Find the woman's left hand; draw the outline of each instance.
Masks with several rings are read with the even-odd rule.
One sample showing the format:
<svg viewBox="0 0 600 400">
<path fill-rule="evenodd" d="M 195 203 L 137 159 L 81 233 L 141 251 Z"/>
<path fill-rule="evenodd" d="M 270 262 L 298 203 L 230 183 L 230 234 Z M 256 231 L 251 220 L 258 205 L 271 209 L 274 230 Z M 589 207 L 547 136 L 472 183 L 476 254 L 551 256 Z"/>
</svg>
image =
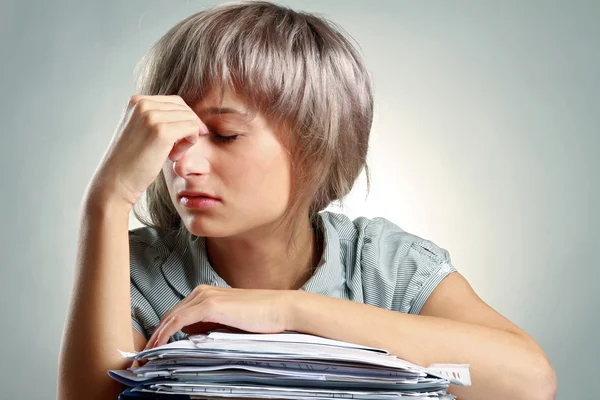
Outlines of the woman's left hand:
<svg viewBox="0 0 600 400">
<path fill-rule="evenodd" d="M 159 324 L 155 330 L 146 347 L 148 349 L 166 344 L 171 336 L 185 327 L 189 327 L 184 331 L 189 334 L 204 332 L 219 326 L 224 326 L 257 333 L 278 333 L 289 329 L 291 296 L 294 291 L 284 290 L 268 290 L 221 288 L 208 285 L 199 285 L 184 299 L 163 315 Z"/>
</svg>

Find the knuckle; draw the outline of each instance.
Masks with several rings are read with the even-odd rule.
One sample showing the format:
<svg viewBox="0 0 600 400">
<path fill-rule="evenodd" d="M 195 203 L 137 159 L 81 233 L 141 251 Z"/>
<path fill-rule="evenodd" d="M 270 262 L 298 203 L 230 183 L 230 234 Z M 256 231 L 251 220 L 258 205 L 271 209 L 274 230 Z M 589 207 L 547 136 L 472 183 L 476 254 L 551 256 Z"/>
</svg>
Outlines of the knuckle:
<svg viewBox="0 0 600 400">
<path fill-rule="evenodd" d="M 218 298 L 214 297 L 209 297 L 211 298 L 207 298 L 203 303 L 203 306 L 207 311 L 209 313 L 214 310 L 218 308 L 218 302 L 219 302 Z"/>
<path fill-rule="evenodd" d="M 169 311 L 163 315 L 161 319 L 161 323 L 162 323 L 170 318 L 171 314 L 172 314 L 172 310 Z"/>
<path fill-rule="evenodd" d="M 195 296 L 197 296 L 201 294 L 203 290 L 202 286 L 204 285 L 200 285 L 198 286 L 197 286 L 193 289 L 192 294 Z"/>
<path fill-rule="evenodd" d="M 155 113 L 151 111 L 146 111 L 141 114 L 141 119 L 144 126 L 149 127 L 154 127 L 158 122 L 157 118 Z"/>
<path fill-rule="evenodd" d="M 166 123 L 162 122 L 154 122 L 153 124 L 148 127 L 155 136 L 161 138 L 166 135 L 167 130 L 166 125 Z"/>
<path fill-rule="evenodd" d="M 212 286 L 204 284 L 199 284 L 201 285 L 196 286 L 193 291 L 196 296 L 206 295 L 211 292 Z"/>
<path fill-rule="evenodd" d="M 133 107 L 145 96 L 137 94 L 130 96 L 130 97 L 128 101 L 128 107 Z"/>
<path fill-rule="evenodd" d="M 149 102 L 147 98 L 141 98 L 135 103 L 134 108 L 134 112 L 136 112 L 141 115 L 152 109 L 149 105 Z"/>
<path fill-rule="evenodd" d="M 213 286 L 207 285 L 201 285 L 203 286 L 202 293 L 202 299 L 212 298 L 216 296 L 215 295 L 217 291 Z"/>
<path fill-rule="evenodd" d="M 175 102 L 180 104 L 182 105 L 186 105 L 186 103 L 183 98 L 179 95 L 170 95 L 169 97 Z"/>
</svg>

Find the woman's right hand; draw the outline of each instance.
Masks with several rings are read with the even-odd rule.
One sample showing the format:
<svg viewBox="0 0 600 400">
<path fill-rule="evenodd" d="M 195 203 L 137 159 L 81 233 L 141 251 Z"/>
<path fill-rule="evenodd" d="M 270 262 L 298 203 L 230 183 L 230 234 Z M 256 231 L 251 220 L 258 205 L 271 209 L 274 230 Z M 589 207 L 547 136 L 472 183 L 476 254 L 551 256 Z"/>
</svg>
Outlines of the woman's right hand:
<svg viewBox="0 0 600 400">
<path fill-rule="evenodd" d="M 93 176 L 86 193 L 86 200 L 116 201 L 131 209 L 139 199 L 143 193 L 159 174 L 167 158 L 173 161 L 179 160 L 189 148 L 198 141 L 199 135 L 208 133 L 207 127 L 181 97 L 176 95 L 160 96 L 134 95 L 129 100 L 110 144 Z"/>
</svg>

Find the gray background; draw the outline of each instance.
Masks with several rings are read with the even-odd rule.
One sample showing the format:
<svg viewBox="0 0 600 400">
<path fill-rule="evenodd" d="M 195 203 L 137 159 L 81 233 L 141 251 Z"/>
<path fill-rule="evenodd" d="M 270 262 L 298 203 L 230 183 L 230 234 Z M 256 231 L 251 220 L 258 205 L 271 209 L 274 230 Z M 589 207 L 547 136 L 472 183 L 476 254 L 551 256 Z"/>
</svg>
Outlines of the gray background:
<svg viewBox="0 0 600 400">
<path fill-rule="evenodd" d="M 600 143 L 600 1 L 411 2 L 407 1 L 320 1 L 281 2 L 304 10 L 322 13 L 345 27 L 362 46 L 376 85 L 376 114 L 369 157 L 373 172 L 373 189 L 366 201 L 364 179 L 360 178 L 343 211 L 352 216 L 384 216 L 410 232 L 429 239 L 448 250 L 457 269 L 466 277 L 484 300 L 535 337 L 548 354 L 559 376 L 559 399 L 591 399 L 599 376 L 599 241 L 596 230 L 600 223 L 599 147 Z M 55 397 L 58 351 L 73 275 L 80 201 L 84 190 L 111 137 L 122 110 L 133 89 L 133 67 L 144 51 L 176 22 L 212 2 L 112 0 L 99 2 L 35 1 L 0 2 L 0 89 L 2 216 L 1 342 L 2 362 L 0 377 L 2 398 L 39 399 Z"/>
</svg>

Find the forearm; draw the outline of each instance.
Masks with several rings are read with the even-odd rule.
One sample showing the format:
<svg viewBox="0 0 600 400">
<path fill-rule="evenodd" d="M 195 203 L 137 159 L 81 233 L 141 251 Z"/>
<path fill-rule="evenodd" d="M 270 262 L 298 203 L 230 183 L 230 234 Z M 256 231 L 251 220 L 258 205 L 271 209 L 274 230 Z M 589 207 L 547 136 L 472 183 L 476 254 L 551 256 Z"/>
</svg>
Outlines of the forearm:
<svg viewBox="0 0 600 400">
<path fill-rule="evenodd" d="M 58 399 L 95 398 L 115 398 L 122 388 L 120 384 L 108 377 L 107 370 L 128 368 L 130 362 L 119 355 L 117 350 L 134 351 L 130 308 L 128 220 L 128 210 L 109 203 L 84 201 L 82 210 L 74 282 L 61 347 L 59 367 Z"/>
<path fill-rule="evenodd" d="M 447 363 L 470 364 L 472 386 L 466 387 L 451 386 L 450 391 L 462 400 L 477 399 L 551 399 L 553 394 L 551 370 L 542 351 L 531 341 L 514 333 L 442 318 L 405 314 L 359 303 L 331 298 L 303 292 L 291 296 L 302 296 L 292 299 L 290 329 L 343 341 L 351 342 L 386 349 L 400 358 L 426 367 L 433 363 Z"/>
</svg>

